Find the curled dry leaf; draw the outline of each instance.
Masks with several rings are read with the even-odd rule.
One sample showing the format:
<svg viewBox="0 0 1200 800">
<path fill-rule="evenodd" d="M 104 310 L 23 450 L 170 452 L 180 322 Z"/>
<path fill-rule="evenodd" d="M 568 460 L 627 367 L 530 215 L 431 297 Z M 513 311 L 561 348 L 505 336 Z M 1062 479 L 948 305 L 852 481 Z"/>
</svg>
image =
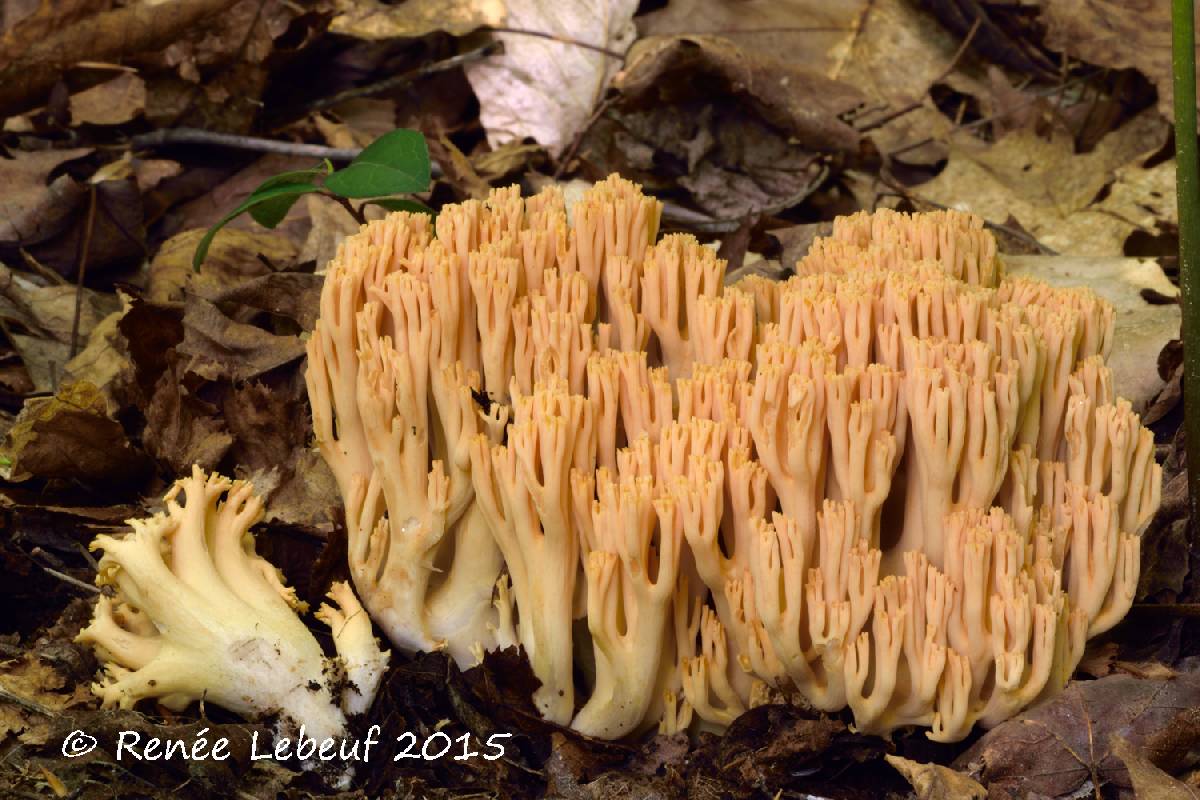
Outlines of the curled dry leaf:
<svg viewBox="0 0 1200 800">
<path fill-rule="evenodd" d="M 200 21 L 229 7 L 234 0 L 183 0 L 172 5 L 171 13 L 165 14 L 153 4 L 139 3 L 84 17 L 74 24 L 59 28 L 14 53 L 6 53 L 9 57 L 0 69 L 0 113 L 24 110 L 38 104 L 67 68 L 80 61 L 116 62 L 129 55 L 161 48 L 187 31 L 198 28 Z"/>
<path fill-rule="evenodd" d="M 195 295 L 188 295 L 184 317 L 184 339 L 177 350 L 190 359 L 185 369 L 209 380 L 225 379 L 246 380 L 303 357 L 305 353 L 305 343 L 296 335 L 277 335 L 254 325 L 236 321 L 228 316 L 214 303 Z"/>
<path fill-rule="evenodd" d="M 919 800 L 982 800 L 988 796 L 987 790 L 977 782 L 959 772 L 941 765 L 930 763 L 921 763 L 905 758 L 889 754 L 884 757 L 912 786 Z"/>
<path fill-rule="evenodd" d="M 674 0 L 663 7 L 637 19 L 640 36 L 673 36 L 689 34 L 716 34 L 742 48 L 755 51 L 777 61 L 834 77 L 845 64 L 850 46 L 858 33 L 863 14 L 873 4 L 863 0 L 848 0 L 832 3 L 827 0 L 743 0 L 737 3 L 729 3 L 722 0 Z"/>
<path fill-rule="evenodd" d="M 1200 790 L 1173 778 L 1153 763 L 1127 741 L 1120 737 L 1114 736 L 1111 742 L 1112 752 L 1125 763 L 1137 800 L 1200 800 Z"/>
</svg>

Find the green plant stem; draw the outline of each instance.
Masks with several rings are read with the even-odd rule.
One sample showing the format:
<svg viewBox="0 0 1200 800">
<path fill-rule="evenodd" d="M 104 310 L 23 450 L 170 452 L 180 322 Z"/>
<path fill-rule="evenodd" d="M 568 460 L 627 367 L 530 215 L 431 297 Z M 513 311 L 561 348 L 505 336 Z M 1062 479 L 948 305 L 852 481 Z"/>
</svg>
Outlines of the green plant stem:
<svg viewBox="0 0 1200 800">
<path fill-rule="evenodd" d="M 1190 510 L 1193 523 L 1200 522 L 1200 389 L 1200 277 L 1197 272 L 1200 267 L 1200 167 L 1197 156 L 1197 118 L 1195 54 L 1194 0 L 1172 0 L 1174 119 L 1175 129 L 1180 256 L 1179 260 L 1184 358 L 1185 427 L 1188 465 Z"/>
</svg>

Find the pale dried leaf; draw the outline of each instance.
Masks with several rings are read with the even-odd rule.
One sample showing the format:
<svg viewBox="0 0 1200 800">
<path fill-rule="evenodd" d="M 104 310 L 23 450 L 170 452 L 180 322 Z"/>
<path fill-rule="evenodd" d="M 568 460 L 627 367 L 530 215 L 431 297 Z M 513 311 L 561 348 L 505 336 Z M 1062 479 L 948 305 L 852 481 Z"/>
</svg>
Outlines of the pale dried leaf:
<svg viewBox="0 0 1200 800">
<path fill-rule="evenodd" d="M 987 797 L 987 790 L 977 782 L 954 770 L 944 766 L 930 763 L 924 764 L 894 755 L 886 755 L 886 759 L 912 786 L 919 800 L 981 800 Z"/>
<path fill-rule="evenodd" d="M 827 0 L 743 0 L 734 4 L 723 0 L 673 0 L 664 7 L 638 18 L 638 29 L 641 36 L 717 34 L 743 48 L 777 60 L 836 78 L 846 60 L 864 12 L 872 4 L 862 0 L 831 3 Z M 880 12 L 876 3 L 867 19 Z"/>
<path fill-rule="evenodd" d="M 130 72 L 123 72 L 114 78 L 71 96 L 69 103 L 72 124 L 118 125 L 134 119 L 144 111 L 146 102 L 146 85 L 138 75 Z"/>
<path fill-rule="evenodd" d="M 482 27 L 502 24 L 505 17 L 505 0 L 411 0 L 398 4 L 387 4 L 373 0 L 338 0 L 338 13 L 329 25 L 331 32 L 363 39 L 417 38 L 439 31 L 456 36 L 464 36 Z"/>
<path fill-rule="evenodd" d="M 466 67 L 466 75 L 480 102 L 480 120 L 486 131 L 489 144 L 495 149 L 509 141 L 530 137 L 556 156 L 567 148 L 584 125 L 621 63 L 619 58 L 574 44 L 525 35 L 497 33 L 505 51 Z M 632 20 L 638 0 L 508 0 L 505 26 L 542 32 L 568 40 L 578 40 L 618 53 L 624 53 L 637 35 Z"/>
<path fill-rule="evenodd" d="M 1042 244 L 1066 255 L 1113 256 L 1122 254 L 1124 241 L 1135 228 L 1153 228 L 1157 219 L 1171 220 L 1174 206 L 1166 192 L 1171 163 L 1147 170 L 1138 165 L 1164 145 L 1169 127 L 1154 111 L 1140 115 L 1103 138 L 1093 151 L 1076 155 L 1071 137 L 1057 132 L 1046 138 L 1028 130 L 1013 132 L 991 145 L 962 133 L 951 139 L 949 164 L 936 179 L 920 186 L 914 193 L 919 199 L 974 212 L 994 223 L 1004 223 L 1010 215 Z M 1111 192 L 1099 202 L 1095 201 L 1111 183 Z M 1144 207 L 1146 199 L 1155 202 L 1149 209 Z"/>
<path fill-rule="evenodd" d="M 1154 764 L 1125 739 L 1115 735 L 1110 742 L 1112 752 L 1126 764 L 1137 800 L 1200 800 L 1200 790 L 1173 778 Z"/>
</svg>

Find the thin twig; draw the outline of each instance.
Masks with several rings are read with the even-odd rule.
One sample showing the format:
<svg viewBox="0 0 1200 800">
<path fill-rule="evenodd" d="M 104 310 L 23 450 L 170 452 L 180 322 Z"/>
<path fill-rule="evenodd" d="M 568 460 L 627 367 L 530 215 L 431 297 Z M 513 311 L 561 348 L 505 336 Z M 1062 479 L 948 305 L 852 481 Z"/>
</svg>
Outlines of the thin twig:
<svg viewBox="0 0 1200 800">
<path fill-rule="evenodd" d="M 92 594 L 101 594 L 102 590 L 98 587 L 79 580 L 65 573 L 47 566 L 39 564 L 42 570 L 48 574 L 68 584 Z"/>
<path fill-rule="evenodd" d="M 74 357 L 78 351 L 78 340 L 87 263 L 95 222 L 98 190 L 94 184 L 88 184 L 89 196 L 87 214 L 78 257 L 76 291 L 68 360 Z"/>
<path fill-rule="evenodd" d="M 331 194 L 323 193 L 325 196 L 329 197 L 346 209 L 358 225 L 365 225 L 367 222 L 365 215 L 360 209 L 354 207 L 352 203 L 347 198 Z"/>
<path fill-rule="evenodd" d="M 316 100 L 307 107 L 308 111 L 320 111 L 331 107 L 347 100 L 370 96 L 400 88 L 412 83 L 420 78 L 459 67 L 487 57 L 501 50 L 501 44 L 497 41 L 491 41 L 480 47 L 443 60 L 430 63 L 413 70 L 372 83 L 352 88 L 336 94 Z"/>
<path fill-rule="evenodd" d="M 36 701 L 19 695 L 0 685 L 0 701 L 11 703 L 38 714 L 44 716 L 53 718 L 59 715 L 51 709 Z"/>
<path fill-rule="evenodd" d="M 568 164 L 575 156 L 585 136 L 599 119 L 616 101 L 617 94 L 602 100 L 578 132 L 567 150 L 560 159 L 553 175 L 555 182 L 560 179 Z"/>
<path fill-rule="evenodd" d="M 82 557 L 86 560 L 93 571 L 98 571 L 99 565 L 97 561 L 87 547 L 80 542 L 76 542 L 76 546 Z"/>
<path fill-rule="evenodd" d="M 979 16 L 975 21 L 951 59 L 944 69 L 936 76 L 928 82 L 931 87 L 945 79 L 956 68 L 958 63 L 967 51 L 981 25 L 983 17 Z M 860 132 L 864 133 L 879 128 L 900 117 L 920 108 L 923 104 L 923 99 L 911 103 L 886 115 L 862 128 Z"/>
<path fill-rule="evenodd" d="M 32 270 L 47 280 L 56 285 L 66 285 L 69 283 L 59 273 L 43 264 L 34 257 L 29 251 L 22 247 L 19 251 L 27 266 Z"/>
<path fill-rule="evenodd" d="M 185 144 L 207 145 L 248 151 L 280 154 L 343 162 L 352 160 L 362 151 L 357 148 L 341 148 L 222 133 L 184 127 L 162 129 L 132 137 L 129 144 L 134 148 L 149 148 Z"/>
<path fill-rule="evenodd" d="M 625 54 L 611 49 L 572 38 L 549 32 L 503 26 L 486 26 L 481 30 L 497 33 L 521 35 L 544 39 L 562 44 L 574 46 L 602 54 L 619 61 L 624 61 Z"/>
</svg>

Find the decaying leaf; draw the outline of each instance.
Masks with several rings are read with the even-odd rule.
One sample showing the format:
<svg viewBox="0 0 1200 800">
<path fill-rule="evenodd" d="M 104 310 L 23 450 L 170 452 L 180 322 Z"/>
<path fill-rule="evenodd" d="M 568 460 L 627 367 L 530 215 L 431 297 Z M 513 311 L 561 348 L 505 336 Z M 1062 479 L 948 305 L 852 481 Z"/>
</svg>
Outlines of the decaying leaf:
<svg viewBox="0 0 1200 800">
<path fill-rule="evenodd" d="M 635 0 L 507 0 L 505 26 L 550 34 L 548 38 L 502 33 L 495 34 L 504 43 L 504 52 L 467 66 L 465 72 L 480 102 L 480 119 L 493 149 L 512 140 L 531 138 L 556 157 L 564 151 L 583 127 L 621 63 L 618 54 L 624 54 L 637 35 L 632 20 L 638 4 Z M 611 53 L 599 52 L 567 42 L 554 41 L 554 37 L 581 40 Z"/>
<path fill-rule="evenodd" d="M 134 380 L 134 368 L 128 352 L 128 343 L 120 329 L 120 323 L 130 307 L 129 297 L 119 293 L 123 308 L 112 313 L 93 328 L 83 349 L 63 367 L 63 379 L 67 381 L 86 381 L 97 387 L 105 397 L 107 413 L 114 417 L 126 404 L 128 385 Z"/>
<path fill-rule="evenodd" d="M 33 334 L 68 344 L 75 326 L 77 291 L 75 286 L 60 284 L 48 285 L 26 273 L 9 269 L 0 263 L 0 315 L 23 326 Z M 112 294 L 85 289 L 79 307 L 78 332 L 83 341 L 94 327 L 120 306 L 119 300 Z"/>
<path fill-rule="evenodd" d="M 106 401 L 99 389 L 85 381 L 62 386 L 53 398 L 38 398 L 28 401 L 0 447 L 0 468 L 7 480 L 22 481 L 33 477 L 78 481 L 87 485 L 102 487 L 138 485 L 148 474 L 149 463 L 145 455 L 131 446 L 121 425 L 107 415 Z"/>
<path fill-rule="evenodd" d="M 362 149 L 376 139 L 395 128 L 396 105 L 394 101 L 369 98 L 355 98 L 340 103 L 330 110 L 329 114 L 316 114 L 313 118 L 314 123 L 327 143 L 332 147 Z"/>
<path fill-rule="evenodd" d="M 38 103 L 68 67 L 83 60 L 115 62 L 128 55 L 161 48 L 185 32 L 196 27 L 198 22 L 225 9 L 232 4 L 232 0 L 185 0 L 172 5 L 172 13 L 165 14 L 153 4 L 140 3 L 83 17 L 75 24 L 55 29 L 51 34 L 33 42 L 9 56 L 0 68 L 0 113 L 22 110 Z"/>
<path fill-rule="evenodd" d="M 988 796 L 987 790 L 977 782 L 959 772 L 941 765 L 929 763 L 921 763 L 905 758 L 889 754 L 884 757 L 912 786 L 919 800 L 982 800 Z"/>
<path fill-rule="evenodd" d="M 31 649 L 18 658 L 0 664 L 0 687 L 9 697 L 0 694 L 0 743 L 10 736 L 14 736 L 24 745 L 41 745 L 49 741 L 54 717 L 64 710 L 94 704 L 95 700 L 86 684 L 77 681 L 41 658 Z"/>
</svg>

